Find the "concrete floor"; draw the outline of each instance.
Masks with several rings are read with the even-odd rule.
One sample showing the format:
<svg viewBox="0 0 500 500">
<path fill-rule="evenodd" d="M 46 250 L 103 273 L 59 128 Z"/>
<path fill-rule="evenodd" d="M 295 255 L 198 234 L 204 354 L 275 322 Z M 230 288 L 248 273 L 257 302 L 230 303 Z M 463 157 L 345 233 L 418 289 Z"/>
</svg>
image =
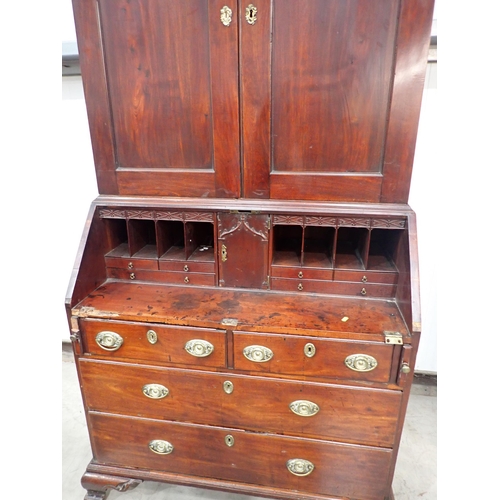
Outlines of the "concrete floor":
<svg viewBox="0 0 500 500">
<path fill-rule="evenodd" d="M 431 384 L 413 384 L 393 485 L 395 500 L 437 500 L 437 434 L 436 429 L 437 413 L 437 388 Z M 62 362 L 62 400 L 63 406 L 62 421 L 63 441 L 62 458 L 62 500 L 83 500 L 86 492 L 81 486 L 80 479 L 92 457 L 87 431 L 85 418 L 78 383 L 75 365 L 72 354 L 63 349 Z M 121 493 L 112 490 L 107 500 L 262 500 L 257 497 L 177 486 L 152 482 L 144 482 L 133 490 Z"/>
</svg>

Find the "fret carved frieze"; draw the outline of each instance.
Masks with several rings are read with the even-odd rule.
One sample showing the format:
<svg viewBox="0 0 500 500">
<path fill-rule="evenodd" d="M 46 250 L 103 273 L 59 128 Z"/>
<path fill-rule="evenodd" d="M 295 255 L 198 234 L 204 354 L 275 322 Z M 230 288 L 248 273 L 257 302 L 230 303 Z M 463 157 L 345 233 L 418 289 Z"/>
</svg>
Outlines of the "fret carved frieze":
<svg viewBox="0 0 500 500">
<path fill-rule="evenodd" d="M 286 215 L 274 215 L 273 218 L 273 225 L 298 225 L 303 226 L 304 224 L 304 216 Z"/>
</svg>

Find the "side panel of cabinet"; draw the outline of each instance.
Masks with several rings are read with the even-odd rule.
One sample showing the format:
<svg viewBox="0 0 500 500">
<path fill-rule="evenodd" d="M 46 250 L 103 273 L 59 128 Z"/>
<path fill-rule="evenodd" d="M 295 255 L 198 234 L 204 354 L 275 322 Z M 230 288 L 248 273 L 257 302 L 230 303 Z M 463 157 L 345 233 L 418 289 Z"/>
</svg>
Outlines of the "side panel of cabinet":
<svg viewBox="0 0 500 500">
<path fill-rule="evenodd" d="M 92 137 L 101 194 L 239 197 L 239 165 L 238 55 L 236 50 L 238 38 L 237 18 L 228 27 L 221 23 L 220 6 L 213 0 L 74 0 L 76 26 Z"/>
</svg>

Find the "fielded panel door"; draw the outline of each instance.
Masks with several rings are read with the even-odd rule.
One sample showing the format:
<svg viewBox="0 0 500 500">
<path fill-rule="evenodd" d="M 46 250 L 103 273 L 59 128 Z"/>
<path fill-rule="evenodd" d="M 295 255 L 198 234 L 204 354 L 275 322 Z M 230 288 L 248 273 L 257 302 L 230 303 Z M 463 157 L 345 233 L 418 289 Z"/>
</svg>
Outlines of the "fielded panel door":
<svg viewBox="0 0 500 500">
<path fill-rule="evenodd" d="M 229 24 L 221 22 L 221 4 L 213 0 L 73 0 L 79 49 L 100 194 L 224 197 L 238 197 L 240 188 L 238 77 L 238 22 L 235 2 L 234 13 Z"/>
<path fill-rule="evenodd" d="M 406 202 L 407 198 L 425 67 L 418 58 L 428 47 L 428 9 L 423 9 L 424 0 L 255 0 L 250 6 L 243 2 L 241 8 L 241 80 L 244 195 L 250 198 L 262 198 L 384 202 Z"/>
</svg>

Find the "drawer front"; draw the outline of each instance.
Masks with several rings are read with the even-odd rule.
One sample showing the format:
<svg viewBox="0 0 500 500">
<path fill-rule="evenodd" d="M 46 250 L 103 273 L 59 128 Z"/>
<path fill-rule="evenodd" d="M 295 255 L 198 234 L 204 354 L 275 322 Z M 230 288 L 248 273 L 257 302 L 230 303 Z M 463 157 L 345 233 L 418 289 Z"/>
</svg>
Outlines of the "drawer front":
<svg viewBox="0 0 500 500">
<path fill-rule="evenodd" d="M 234 332 L 234 365 L 235 369 L 278 374 L 286 374 L 336 378 L 389 383 L 394 349 L 401 347 L 378 343 L 332 340 L 284 335 L 246 333 L 242 332 Z"/>
<path fill-rule="evenodd" d="M 398 274 L 397 272 L 384 272 L 362 271 L 357 271 L 335 270 L 334 275 L 334 279 L 338 281 L 344 281 L 362 283 L 370 284 L 374 283 L 383 284 L 397 284 Z"/>
<path fill-rule="evenodd" d="M 271 287 L 273 290 L 292 291 L 296 291 L 304 293 L 323 293 L 343 295 L 349 295 L 363 297 L 373 297 L 390 298 L 394 296 L 395 292 L 395 285 L 361 283 L 324 281 L 316 280 L 271 278 Z"/>
<path fill-rule="evenodd" d="M 81 380 L 88 408 L 92 410 L 131 415 L 135 416 L 245 429 L 264 432 L 389 447 L 393 445 L 402 392 L 386 390 L 268 379 L 254 376 L 235 375 L 231 373 L 206 373 L 198 371 L 148 367 L 81 359 L 80 364 Z"/>
<path fill-rule="evenodd" d="M 165 363 L 213 367 L 226 367 L 225 331 L 211 329 L 122 322 L 91 320 L 80 320 L 85 351 L 88 353 L 111 358 L 153 361 L 160 364 Z"/>
<path fill-rule="evenodd" d="M 108 278 L 115 279 L 129 280 L 146 281 L 158 283 L 166 283 L 190 285 L 203 286 L 214 286 L 215 282 L 215 274 L 208 274 L 184 272 L 157 271 L 143 270 L 135 270 L 108 268 L 107 273 Z"/>
<path fill-rule="evenodd" d="M 391 453 L 389 449 L 331 443 L 317 440 L 299 439 L 266 434 L 250 433 L 239 430 L 108 415 L 89 412 L 89 425 L 92 431 L 94 458 L 98 463 L 213 478 L 318 494 L 369 500 L 379 500 L 387 494 L 385 490 L 390 468 Z M 298 476 L 302 471 L 310 473 Z"/>
<path fill-rule="evenodd" d="M 331 281 L 333 278 L 333 269 L 316 269 L 304 267 L 291 267 L 271 266 L 271 274 L 273 277 L 292 278 L 305 279 L 322 280 Z"/>
<path fill-rule="evenodd" d="M 161 270 L 170 271 L 192 273 L 190 272 L 201 273 L 208 273 L 215 274 L 215 262 L 201 262 L 179 261 L 159 260 L 159 269 Z"/>
<path fill-rule="evenodd" d="M 144 259 L 128 258 L 112 257 L 106 256 L 105 259 L 107 268 L 125 269 L 130 272 L 134 272 L 136 270 L 158 270 L 158 261 L 155 259 Z"/>
</svg>

